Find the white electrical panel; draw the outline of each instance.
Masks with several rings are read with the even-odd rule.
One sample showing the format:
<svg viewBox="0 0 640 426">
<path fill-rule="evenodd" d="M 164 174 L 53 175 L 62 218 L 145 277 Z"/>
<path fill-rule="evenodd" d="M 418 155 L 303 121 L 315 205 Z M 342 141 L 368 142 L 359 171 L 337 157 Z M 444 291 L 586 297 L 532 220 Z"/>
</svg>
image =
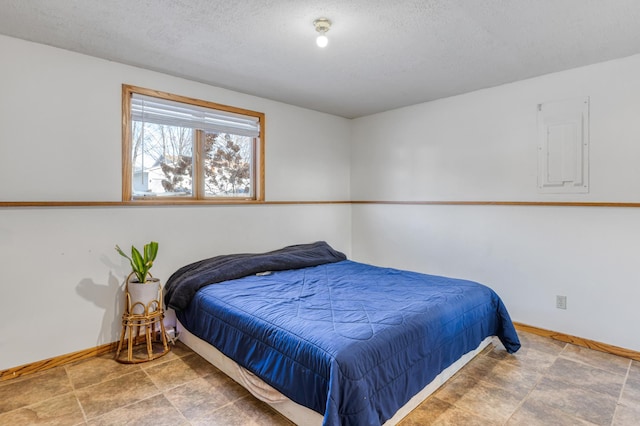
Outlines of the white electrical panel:
<svg viewBox="0 0 640 426">
<path fill-rule="evenodd" d="M 590 190 L 588 184 L 589 166 L 588 156 L 589 138 L 589 97 L 555 102 L 550 102 L 538 105 L 538 191 L 545 193 L 586 193 Z"/>
</svg>

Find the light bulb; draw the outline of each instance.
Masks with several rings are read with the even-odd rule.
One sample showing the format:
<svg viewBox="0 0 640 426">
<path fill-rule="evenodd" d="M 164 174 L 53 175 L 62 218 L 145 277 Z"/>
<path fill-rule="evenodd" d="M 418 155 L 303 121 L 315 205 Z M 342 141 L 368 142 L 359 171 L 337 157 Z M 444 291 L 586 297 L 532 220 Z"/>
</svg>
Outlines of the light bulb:
<svg viewBox="0 0 640 426">
<path fill-rule="evenodd" d="M 326 35 L 325 35 L 323 31 L 317 38 L 316 40 L 317 46 L 323 48 L 327 46 L 328 44 L 328 39 Z"/>
<path fill-rule="evenodd" d="M 318 47 L 323 48 L 328 45 L 328 39 L 325 33 L 330 29 L 331 25 L 331 21 L 326 18 L 317 18 L 313 23 L 316 30 L 319 34 L 316 39 L 316 43 Z"/>
</svg>

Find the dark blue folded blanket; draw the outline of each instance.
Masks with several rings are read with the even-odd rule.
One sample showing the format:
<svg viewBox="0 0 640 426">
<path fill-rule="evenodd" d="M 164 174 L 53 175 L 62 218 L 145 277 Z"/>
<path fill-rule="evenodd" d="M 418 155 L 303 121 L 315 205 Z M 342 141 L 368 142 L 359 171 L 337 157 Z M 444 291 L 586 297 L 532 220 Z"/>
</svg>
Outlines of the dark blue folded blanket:
<svg viewBox="0 0 640 426">
<path fill-rule="evenodd" d="M 223 255 L 199 261 L 185 266 L 174 272 L 165 285 L 165 293 L 164 298 L 166 306 L 179 311 L 186 308 L 197 291 L 204 286 L 267 271 L 278 271 L 292 269 L 297 269 L 345 260 L 346 256 L 342 253 L 335 250 L 323 241 L 310 244 L 294 245 L 270 252 L 255 254 L 248 253 L 242 254 Z"/>
</svg>

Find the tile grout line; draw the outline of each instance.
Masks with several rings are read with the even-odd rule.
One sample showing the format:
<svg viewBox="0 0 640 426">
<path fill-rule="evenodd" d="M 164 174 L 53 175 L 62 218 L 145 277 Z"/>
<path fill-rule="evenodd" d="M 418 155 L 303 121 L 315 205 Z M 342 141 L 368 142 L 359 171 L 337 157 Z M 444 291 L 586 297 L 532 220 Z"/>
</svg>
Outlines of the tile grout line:
<svg viewBox="0 0 640 426">
<path fill-rule="evenodd" d="M 167 398 L 167 397 L 164 392 L 161 394 L 170 406 L 177 411 L 184 420 L 190 425 L 191 425 L 191 420 L 187 419 L 183 412 L 177 407 L 175 405 L 171 400 L 172 399 Z M 174 389 L 178 387 L 176 387 L 171 389 L 170 390 Z M 198 379 L 193 379 L 196 380 Z"/>
<path fill-rule="evenodd" d="M 64 368 L 65 373 L 69 382 L 71 386 L 73 395 L 79 407 L 82 414 L 84 420 L 84 424 L 87 425 L 88 424 L 88 420 L 87 415 L 83 406 L 78 396 L 76 387 L 72 379 L 71 380 L 71 375 L 68 368 L 69 366 L 65 365 Z"/>
<path fill-rule="evenodd" d="M 205 413 L 203 413 L 194 418 L 194 420 L 197 420 L 202 418 L 212 413 L 218 412 L 219 411 L 230 406 L 234 405 L 236 402 L 246 398 L 252 397 L 252 395 L 248 394 L 250 395 L 245 395 L 235 400 L 232 400 L 220 406 Z"/>
<path fill-rule="evenodd" d="M 549 366 L 543 369 L 538 373 L 539 377 L 537 379 L 535 383 L 532 387 L 527 393 L 520 401 L 515 409 L 508 418 L 503 424 L 503 426 L 508 424 L 509 422 L 520 408 L 524 405 L 525 402 L 543 379 L 546 375 L 547 371 L 551 368 L 551 366 L 559 359 L 569 343 L 565 343 L 563 347 L 555 357 L 555 359 L 551 362 Z"/>
<path fill-rule="evenodd" d="M 231 399 L 226 403 L 205 413 L 201 413 L 192 420 L 196 421 L 208 415 L 222 410 L 228 407 L 235 405 L 240 400 L 252 398 L 257 398 L 248 391 L 248 394 L 232 400 Z M 203 379 L 211 375 L 211 373 L 206 373 L 203 375 L 198 372 L 198 377 L 187 382 L 166 390 L 168 391 L 187 384 L 192 382 L 196 380 Z M 196 357 L 199 356 L 197 353 L 192 353 L 179 357 L 180 359 L 185 358 L 192 356 Z M 276 410 L 271 407 L 268 408 L 277 414 L 282 415 Z M 184 415 L 172 402 L 172 406 L 177 409 L 184 418 Z M 191 424 L 190 420 L 186 419 L 189 424 Z M 171 404 L 171 402 L 167 397 L 167 401 L 168 399 Z"/>
<path fill-rule="evenodd" d="M 622 397 L 624 393 L 624 391 L 628 381 L 631 369 L 633 363 L 632 360 L 629 360 L 629 365 L 628 365 L 624 381 L 620 391 L 620 393 L 616 402 L 616 407 L 610 424 L 613 425 L 615 424 L 615 420 L 618 413 L 618 408 L 621 404 Z"/>
<path fill-rule="evenodd" d="M 607 373 L 620 376 L 624 375 L 626 380 L 631 364 L 633 360 L 620 357 L 616 355 L 610 354 L 612 357 L 616 357 L 624 359 L 630 363 L 626 368 L 626 370 L 624 374 L 611 370 L 595 365 L 591 364 L 586 361 L 568 356 L 561 354 L 565 351 L 563 350 L 557 357 L 562 359 L 577 363 L 587 367 L 592 368 L 603 371 Z M 577 346 L 572 344 L 568 343 L 566 345 Z M 609 360 L 605 362 L 610 363 Z"/>
<path fill-rule="evenodd" d="M 127 404 L 116 408 L 112 410 L 89 419 L 85 422 L 88 424 L 89 420 L 94 421 L 96 421 L 111 414 L 115 412 L 126 408 L 141 402 L 158 396 L 159 395 L 163 395 L 162 393 L 158 393 L 149 396 L 146 398 L 134 401 L 131 402 Z"/>
<path fill-rule="evenodd" d="M 202 375 L 198 372 L 198 377 L 188 381 L 164 390 L 160 392 L 167 401 L 184 419 L 187 423 L 192 424 L 191 420 L 187 419 L 183 412 L 164 394 L 167 392 L 169 392 L 193 382 L 197 380 L 203 379 L 211 374 L 209 373 Z M 231 400 L 221 406 L 196 416 L 193 420 L 197 420 L 209 414 L 216 412 L 225 408 L 232 405 L 243 398 L 247 398 L 251 395 L 245 395 L 235 400 Z M 147 369 L 150 369 L 156 365 L 153 365 L 146 368 L 141 368 L 158 389 L 159 389 L 153 380 L 153 378 L 148 374 Z M 176 359 L 181 359 L 191 357 L 195 357 L 199 355 L 193 353 L 180 356 Z"/>
<path fill-rule="evenodd" d="M 536 381 L 533 387 L 527 393 L 520 402 L 517 407 L 505 423 L 505 425 L 512 419 L 515 414 L 523 405 L 540 383 L 545 377 L 548 371 L 558 359 L 567 347 L 568 343 L 566 343 L 560 352 L 556 355 L 554 360 L 546 367 L 540 371 L 539 376 Z"/>
<path fill-rule="evenodd" d="M 551 367 L 547 367 L 540 372 L 538 377 L 535 383 L 532 387 L 522 399 L 519 403 L 516 408 L 504 424 L 505 426 L 511 420 L 516 413 L 524 404 L 531 394 L 538 386 L 545 376 L 546 371 Z M 559 354 L 554 361 L 551 365 L 559 358 Z"/>
<path fill-rule="evenodd" d="M 89 420 L 94 421 L 103 417 L 118 410 L 125 408 L 137 403 L 148 399 L 156 396 L 162 393 L 158 387 L 153 380 L 149 377 L 150 381 L 158 392 L 145 398 L 136 400 L 122 406 L 113 409 L 107 412 L 94 417 L 89 418 L 85 414 L 85 423 L 88 424 Z M 132 371 L 117 376 L 108 380 L 104 381 L 100 381 L 96 383 L 81 388 L 81 390 L 88 389 L 92 388 L 116 379 L 121 378 L 125 376 L 137 373 L 137 371 Z M 84 408 L 76 394 L 76 397 L 82 410 L 84 416 Z M 141 367 L 139 371 L 143 371 L 148 377 L 148 374 Z"/>
<path fill-rule="evenodd" d="M 472 416 L 473 417 L 481 418 L 482 419 L 491 422 L 494 420 L 481 414 L 477 413 L 464 407 L 459 406 L 454 402 L 455 403 L 450 403 L 444 400 L 438 398 L 437 396 L 432 395 L 428 397 L 430 398 L 432 397 L 434 398 L 444 402 L 455 408 Z M 407 418 L 408 416 L 404 417 Z"/>
<path fill-rule="evenodd" d="M 455 403 L 452 404 L 452 406 L 475 417 L 479 417 L 488 421 L 493 421 L 493 419 L 487 417 L 481 414 L 476 413 L 469 410 L 464 407 L 459 406 Z M 526 397 L 529 393 L 518 403 L 518 404 L 514 410 L 505 421 L 501 423 L 501 426 L 506 425 L 511 418 L 520 407 Z M 486 381 L 481 378 L 478 378 L 477 381 L 489 386 L 499 388 L 501 387 Z M 481 353 L 481 356 L 486 357 L 493 351 L 493 349 L 485 353 Z M 464 366 L 461 370 L 456 373 L 456 375 L 461 372 L 464 368 Z M 503 362 L 505 359 L 498 361 L 499 362 Z M 447 385 L 445 383 L 443 386 Z"/>
<path fill-rule="evenodd" d="M 145 398 L 136 400 L 122 406 L 116 408 L 100 415 L 95 417 L 91 418 L 92 421 L 98 420 L 114 412 L 128 407 L 138 403 L 155 397 L 161 395 L 164 397 L 163 393 L 156 384 L 146 371 L 142 366 L 140 369 L 149 379 L 158 392 Z M 137 373 L 134 371 L 118 376 L 118 378 L 130 374 Z M 98 385 L 106 382 L 100 382 L 93 385 L 87 386 L 86 388 Z M 89 420 L 86 420 L 87 425 Z"/>
<path fill-rule="evenodd" d="M 203 378 L 204 376 L 198 374 L 198 377 L 194 379 L 188 381 L 164 390 L 160 390 L 160 395 L 162 395 L 166 401 L 170 404 L 171 407 L 175 409 L 186 422 L 191 425 L 191 421 L 187 419 L 183 412 L 164 394 L 167 392 L 172 391 L 178 388 L 187 384 Z M 160 389 L 151 376 L 147 370 L 151 369 L 157 365 L 161 365 L 172 361 L 174 360 L 168 360 L 159 363 L 147 366 L 146 368 L 141 366 L 142 371 L 144 371 L 147 376 L 156 387 L 156 388 Z M 187 354 L 185 355 L 175 357 L 181 360 L 196 355 L 195 353 Z"/>
<path fill-rule="evenodd" d="M 631 369 L 632 363 L 631 359 L 630 361 L 629 359 L 629 364 L 627 368 L 627 369 L 623 383 L 623 385 L 620 391 L 620 393 L 618 397 L 617 401 L 618 405 L 621 401 L 623 393 L 628 381 Z"/>
<path fill-rule="evenodd" d="M 503 426 L 508 424 L 509 422 L 520 408 L 522 407 L 527 399 L 531 394 L 538 386 L 538 385 L 546 375 L 546 373 L 551 367 L 561 356 L 569 344 L 570 343 L 565 343 L 562 349 L 555 357 L 553 361 L 549 366 L 543 369 L 537 373 L 538 377 L 536 380 L 536 382 L 527 393 L 520 401 L 509 417 L 502 423 Z M 482 381 L 487 384 L 491 384 L 492 383 L 486 382 L 482 379 L 478 380 Z M 455 406 L 459 409 L 463 408 Z"/>
<path fill-rule="evenodd" d="M 560 359 L 578 364 L 591 369 L 595 369 L 603 372 L 611 376 L 623 376 L 623 375 L 608 369 L 593 365 L 585 361 L 568 356 L 563 355 L 570 346 L 577 346 L 567 342 L 565 346 L 554 362 Z M 619 402 L 627 380 L 633 360 L 628 359 L 629 364 L 627 366 L 626 370 L 618 398 L 616 400 L 616 405 L 615 405 L 609 426 L 615 425 L 615 419 Z M 590 422 L 591 421 L 574 415 L 570 415 L 575 419 L 577 419 Z M 587 390 L 600 394 L 602 393 L 588 388 Z"/>
<path fill-rule="evenodd" d="M 191 420 L 187 419 L 183 412 L 173 403 L 171 399 L 166 396 L 165 393 L 172 391 L 182 386 L 185 386 L 190 383 L 194 381 L 199 380 L 203 376 L 199 376 L 195 379 L 193 379 L 181 384 L 167 389 L 161 392 L 161 394 L 171 407 L 175 409 L 186 422 L 191 426 Z M 143 369 L 149 378 L 154 384 L 157 388 L 158 387 L 155 383 L 151 377 L 144 368 Z M 176 359 L 181 359 L 184 357 L 179 357 Z"/>
</svg>

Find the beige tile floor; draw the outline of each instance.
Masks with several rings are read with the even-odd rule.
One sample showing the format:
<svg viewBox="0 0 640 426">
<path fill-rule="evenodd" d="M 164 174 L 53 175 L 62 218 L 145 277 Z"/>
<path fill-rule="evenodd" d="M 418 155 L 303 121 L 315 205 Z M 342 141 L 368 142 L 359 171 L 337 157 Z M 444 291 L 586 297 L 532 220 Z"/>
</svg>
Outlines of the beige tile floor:
<svg viewBox="0 0 640 426">
<path fill-rule="evenodd" d="M 261 402 L 185 346 L 178 343 L 168 355 L 151 362 L 133 365 L 118 364 L 109 356 L 95 358 L 0 383 L 0 425 L 290 425 L 286 419 Z M 414 425 L 640 425 L 640 363 L 527 333 L 519 332 L 524 347 L 516 354 L 508 355 L 499 343 L 492 344 L 401 422 L 403 426 Z"/>
</svg>

